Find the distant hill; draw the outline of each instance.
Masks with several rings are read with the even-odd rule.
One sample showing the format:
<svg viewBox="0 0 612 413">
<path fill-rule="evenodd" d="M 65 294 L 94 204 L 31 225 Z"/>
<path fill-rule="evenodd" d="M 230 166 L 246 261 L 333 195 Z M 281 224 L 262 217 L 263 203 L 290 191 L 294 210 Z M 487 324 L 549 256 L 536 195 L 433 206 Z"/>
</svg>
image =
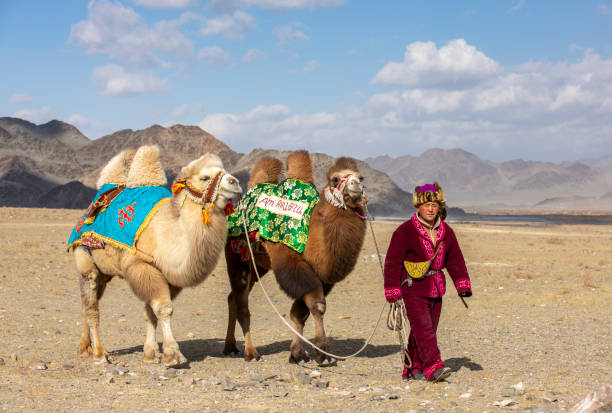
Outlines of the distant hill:
<svg viewBox="0 0 612 413">
<path fill-rule="evenodd" d="M 95 193 L 95 186 L 100 170 L 112 156 L 124 149 L 143 145 L 158 144 L 161 150 L 161 161 L 169 181 L 173 181 L 180 168 L 208 151 L 220 155 L 227 170 L 234 174 L 246 185 L 250 171 L 257 160 L 264 156 L 276 156 L 284 161 L 290 152 L 256 150 L 247 155 L 237 153 L 213 136 L 196 126 L 175 125 L 167 128 L 157 125 L 141 130 L 122 130 L 93 141 L 89 140 L 68 124 L 58 121 L 54 121 L 38 126 L 22 120 L 13 118 L 0 118 L 0 193 L 0 206 L 32 206 L 62 208 L 86 208 Z M 365 177 L 370 210 L 372 214 L 388 216 L 409 216 L 412 212 L 411 195 L 402 190 L 384 173 L 372 168 L 366 162 L 358 161 L 362 173 Z M 323 187 L 327 169 L 334 163 L 334 158 L 324 154 L 312 154 L 316 183 L 319 190 Z"/>
<path fill-rule="evenodd" d="M 371 166 L 386 173 L 405 191 L 412 192 L 415 186 L 437 180 L 443 188 L 450 202 L 454 205 L 470 209 L 509 209 L 513 208 L 559 210 L 567 209 L 578 210 L 612 210 L 612 199 L 605 194 L 612 190 L 612 156 L 592 159 L 587 163 L 579 162 L 566 162 L 558 164 L 546 162 L 526 161 L 518 159 L 500 163 L 480 159 L 475 155 L 461 149 L 431 149 L 417 157 L 408 155 L 395 158 L 384 156 L 365 159 Z"/>
</svg>

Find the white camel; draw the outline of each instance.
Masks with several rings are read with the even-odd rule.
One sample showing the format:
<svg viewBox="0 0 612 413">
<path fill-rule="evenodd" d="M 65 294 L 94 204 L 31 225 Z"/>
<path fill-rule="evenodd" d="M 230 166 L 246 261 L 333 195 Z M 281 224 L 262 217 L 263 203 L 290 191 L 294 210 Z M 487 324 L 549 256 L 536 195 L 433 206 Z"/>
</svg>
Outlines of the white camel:
<svg viewBox="0 0 612 413">
<path fill-rule="evenodd" d="M 163 362 L 167 367 L 182 364 L 188 361 L 180 351 L 171 329 L 172 301 L 183 288 L 195 286 L 204 281 L 214 268 L 224 247 L 227 230 L 227 221 L 224 208 L 230 199 L 242 193 L 237 178 L 226 173 L 219 157 L 213 154 L 207 154 L 183 167 L 180 175 L 183 179 L 173 186 L 173 194 L 169 201 L 161 203 L 137 238 L 134 251 L 107 244 L 102 249 L 87 248 L 83 245 L 74 245 L 74 255 L 79 276 L 83 313 L 83 327 L 78 354 L 85 356 L 92 355 L 95 362 L 101 363 L 108 362 L 108 354 L 101 343 L 99 333 L 99 303 L 107 283 L 116 275 L 127 281 L 135 295 L 145 303 L 144 314 L 146 325 L 146 339 L 144 345 L 143 362 L 159 362 L 160 357 L 156 336 L 156 327 L 160 323 L 163 336 Z M 159 150 L 157 146 L 143 146 L 134 154 L 134 150 L 127 150 L 115 156 L 101 172 L 98 188 L 107 183 L 125 183 L 127 188 L 154 185 L 166 185 L 166 178 L 159 161 Z"/>
</svg>

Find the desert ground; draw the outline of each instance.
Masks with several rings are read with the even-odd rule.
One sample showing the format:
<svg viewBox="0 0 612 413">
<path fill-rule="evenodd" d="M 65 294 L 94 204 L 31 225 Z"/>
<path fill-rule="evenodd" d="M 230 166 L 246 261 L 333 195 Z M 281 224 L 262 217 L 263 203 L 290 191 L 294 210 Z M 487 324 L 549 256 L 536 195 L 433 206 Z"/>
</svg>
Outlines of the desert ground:
<svg viewBox="0 0 612 413">
<path fill-rule="evenodd" d="M 207 411 L 228 412 L 423 412 L 436 411 L 477 412 L 516 411 L 543 412 L 568 410 L 598 385 L 612 383 L 612 305 L 612 226 L 562 225 L 482 222 L 465 224 L 450 222 L 457 234 L 472 278 L 474 296 L 468 299 L 469 309 L 464 308 L 449 281 L 439 329 L 439 344 L 443 358 L 454 374 L 441 383 L 402 381 L 398 342 L 382 320 L 364 353 L 322 368 L 311 362 L 296 366 L 288 363 L 291 334 L 271 308 L 257 284 L 251 295 L 252 333 L 263 359 L 247 363 L 240 357 L 226 357 L 222 354 L 227 318 L 226 298 L 230 288 L 222 258 L 213 274 L 200 286 L 184 291 L 174 303 L 173 331 L 189 363 L 181 369 L 167 369 L 160 365 L 141 362 L 145 331 L 141 304 L 122 279 L 112 280 L 101 302 L 101 337 L 111 356 L 111 365 L 98 365 L 76 355 L 81 329 L 81 305 L 73 259 L 65 250 L 67 238 L 81 211 L 69 210 L 0 208 L 0 409 L 7 411 L 148 411 L 171 412 Z M 348 355 L 362 346 L 375 327 L 382 310 L 386 316 L 381 273 L 370 229 L 355 271 L 329 294 L 325 322 L 333 353 Z M 262 283 L 283 315 L 289 313 L 290 303 L 269 273 Z M 373 222 L 375 237 L 381 253 L 385 254 L 392 232 L 399 222 Z M 310 321 L 304 334 L 312 338 L 313 329 Z M 239 347 L 243 337 L 238 327 Z"/>
</svg>

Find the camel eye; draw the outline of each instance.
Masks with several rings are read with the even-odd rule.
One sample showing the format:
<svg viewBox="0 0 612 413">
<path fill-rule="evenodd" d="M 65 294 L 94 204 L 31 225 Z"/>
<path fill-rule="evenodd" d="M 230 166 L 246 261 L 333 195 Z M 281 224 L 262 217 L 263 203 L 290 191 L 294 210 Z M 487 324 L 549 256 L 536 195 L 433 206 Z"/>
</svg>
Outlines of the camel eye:
<svg viewBox="0 0 612 413">
<path fill-rule="evenodd" d="M 211 177 L 205 176 L 200 179 L 205 182 L 211 179 L 209 178 Z"/>
<path fill-rule="evenodd" d="M 333 179 L 332 177 L 332 182 L 333 186 L 336 186 L 338 184 L 339 180 L 339 178 L 335 177 Z"/>
<path fill-rule="evenodd" d="M 364 182 L 365 178 L 363 176 L 359 176 L 358 178 L 360 182 Z"/>
</svg>

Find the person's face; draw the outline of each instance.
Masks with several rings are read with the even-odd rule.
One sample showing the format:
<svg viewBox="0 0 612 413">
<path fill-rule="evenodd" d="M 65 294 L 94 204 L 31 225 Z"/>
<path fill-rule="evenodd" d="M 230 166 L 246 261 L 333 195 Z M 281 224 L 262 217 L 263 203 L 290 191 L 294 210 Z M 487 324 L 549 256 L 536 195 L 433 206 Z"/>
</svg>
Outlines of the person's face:
<svg viewBox="0 0 612 413">
<path fill-rule="evenodd" d="M 439 204 L 436 202 L 428 202 L 420 205 L 417 210 L 419 214 L 428 224 L 433 225 L 439 210 Z"/>
</svg>

